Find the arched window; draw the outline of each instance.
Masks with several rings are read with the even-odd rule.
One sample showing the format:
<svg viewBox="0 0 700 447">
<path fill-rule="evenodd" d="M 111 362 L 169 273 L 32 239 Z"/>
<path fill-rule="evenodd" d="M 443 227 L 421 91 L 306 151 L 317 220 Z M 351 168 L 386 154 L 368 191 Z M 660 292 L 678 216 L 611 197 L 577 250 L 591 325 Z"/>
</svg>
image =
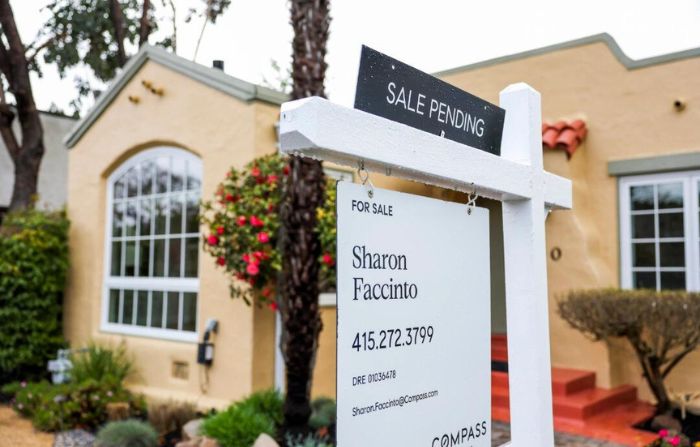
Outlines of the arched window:
<svg viewBox="0 0 700 447">
<path fill-rule="evenodd" d="M 199 233 L 198 208 L 201 192 L 201 161 L 189 152 L 173 148 L 158 148 L 142 152 L 130 158 L 109 177 L 108 184 L 106 249 L 103 309 L 103 329 L 107 331 L 196 342 L 197 315 Z"/>
</svg>

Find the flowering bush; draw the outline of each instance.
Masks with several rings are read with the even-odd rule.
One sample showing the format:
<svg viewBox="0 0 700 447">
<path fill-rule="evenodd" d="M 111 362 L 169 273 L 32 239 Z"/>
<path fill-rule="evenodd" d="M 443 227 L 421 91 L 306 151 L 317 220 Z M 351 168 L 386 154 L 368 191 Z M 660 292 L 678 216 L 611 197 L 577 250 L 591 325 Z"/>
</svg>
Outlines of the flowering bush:
<svg viewBox="0 0 700 447">
<path fill-rule="evenodd" d="M 231 296 L 235 298 L 242 298 L 248 305 L 255 301 L 269 304 L 275 310 L 274 290 L 281 265 L 281 255 L 278 244 L 281 225 L 279 211 L 284 179 L 289 173 L 289 168 L 285 159 L 276 153 L 255 159 L 242 170 L 231 168 L 226 177 L 217 189 L 214 200 L 202 204 L 201 221 L 209 233 L 205 236 L 204 248 L 229 275 Z M 323 246 L 321 278 L 320 282 L 326 289 L 335 285 L 335 185 L 326 188 L 326 198 L 323 208 L 318 210 L 319 224 L 317 228 Z"/>
<path fill-rule="evenodd" d="M 663 429 L 658 432 L 658 439 L 651 444 L 650 447 L 690 447 L 690 442 L 688 438 L 682 434 L 676 432 L 673 430 Z M 700 442 L 696 442 L 693 447 L 700 447 Z"/>
</svg>

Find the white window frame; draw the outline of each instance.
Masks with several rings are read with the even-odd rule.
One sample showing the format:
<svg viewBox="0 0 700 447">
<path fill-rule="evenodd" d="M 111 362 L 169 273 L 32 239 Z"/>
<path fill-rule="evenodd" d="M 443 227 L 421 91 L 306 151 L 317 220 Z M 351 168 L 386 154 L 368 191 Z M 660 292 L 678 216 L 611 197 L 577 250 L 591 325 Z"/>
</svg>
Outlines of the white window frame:
<svg viewBox="0 0 700 447">
<path fill-rule="evenodd" d="M 110 174 L 107 180 L 106 223 L 104 237 L 104 260 L 100 330 L 103 332 L 160 339 L 190 343 L 197 343 L 198 335 L 201 304 L 199 274 L 201 262 L 201 246 L 198 261 L 198 278 L 147 277 L 111 277 L 112 247 L 112 234 L 114 195 L 114 183 L 131 168 L 146 160 L 161 157 L 175 157 L 184 159 L 198 170 L 202 179 L 202 162 L 197 156 L 185 150 L 173 147 L 160 146 L 140 152 L 124 161 L 115 171 Z M 127 289 L 149 292 L 149 297 L 152 292 L 167 292 L 197 293 L 197 313 L 194 332 L 163 328 L 154 328 L 146 326 L 127 325 L 109 322 L 109 295 L 110 289 Z M 181 298 L 179 305 L 179 321 L 182 321 L 183 301 Z M 185 252 L 183 250 L 180 263 L 184 263 Z M 134 308 L 138 301 L 134 298 Z M 146 321 L 151 321 L 149 315 Z M 123 303 L 123 294 L 120 302 Z M 164 309 L 166 302 L 164 298 Z"/>
<path fill-rule="evenodd" d="M 632 250 L 632 221 L 631 217 L 630 188 L 634 186 L 669 183 L 682 183 L 683 187 L 684 240 L 686 285 L 686 291 L 700 291 L 700 247 L 698 205 L 698 182 L 700 182 L 700 171 L 678 171 L 674 172 L 620 177 L 618 181 L 619 206 L 620 244 L 621 288 L 626 289 L 633 289 Z M 656 246 L 657 260 L 659 252 L 658 240 L 656 240 Z M 657 276 L 657 290 L 660 290 L 659 274 Z M 659 268 L 657 261 L 656 271 Z"/>
</svg>

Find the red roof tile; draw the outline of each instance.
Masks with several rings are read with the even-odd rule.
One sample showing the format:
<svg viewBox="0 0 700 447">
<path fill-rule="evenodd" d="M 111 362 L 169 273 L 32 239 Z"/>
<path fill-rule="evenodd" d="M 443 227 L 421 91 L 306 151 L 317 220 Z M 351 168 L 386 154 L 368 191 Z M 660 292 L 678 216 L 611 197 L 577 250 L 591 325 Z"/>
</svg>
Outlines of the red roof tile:
<svg viewBox="0 0 700 447">
<path fill-rule="evenodd" d="M 563 121 L 559 121 L 553 124 L 543 123 L 542 130 L 542 137 L 543 147 L 549 149 L 561 149 L 565 150 L 569 160 L 578 147 L 583 141 L 587 134 L 587 128 L 586 123 L 582 120 L 578 119 L 570 122 Z"/>
</svg>

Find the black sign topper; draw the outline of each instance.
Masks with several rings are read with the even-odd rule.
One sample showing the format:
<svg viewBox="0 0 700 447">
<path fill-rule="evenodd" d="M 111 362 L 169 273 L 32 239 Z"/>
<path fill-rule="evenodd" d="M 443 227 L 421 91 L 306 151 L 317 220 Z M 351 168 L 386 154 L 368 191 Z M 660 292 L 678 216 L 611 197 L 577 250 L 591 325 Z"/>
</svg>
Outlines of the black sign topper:
<svg viewBox="0 0 700 447">
<path fill-rule="evenodd" d="M 499 156 L 505 115 L 505 110 L 430 75 L 363 45 L 355 99 L 355 108 L 447 138 Z"/>
</svg>

